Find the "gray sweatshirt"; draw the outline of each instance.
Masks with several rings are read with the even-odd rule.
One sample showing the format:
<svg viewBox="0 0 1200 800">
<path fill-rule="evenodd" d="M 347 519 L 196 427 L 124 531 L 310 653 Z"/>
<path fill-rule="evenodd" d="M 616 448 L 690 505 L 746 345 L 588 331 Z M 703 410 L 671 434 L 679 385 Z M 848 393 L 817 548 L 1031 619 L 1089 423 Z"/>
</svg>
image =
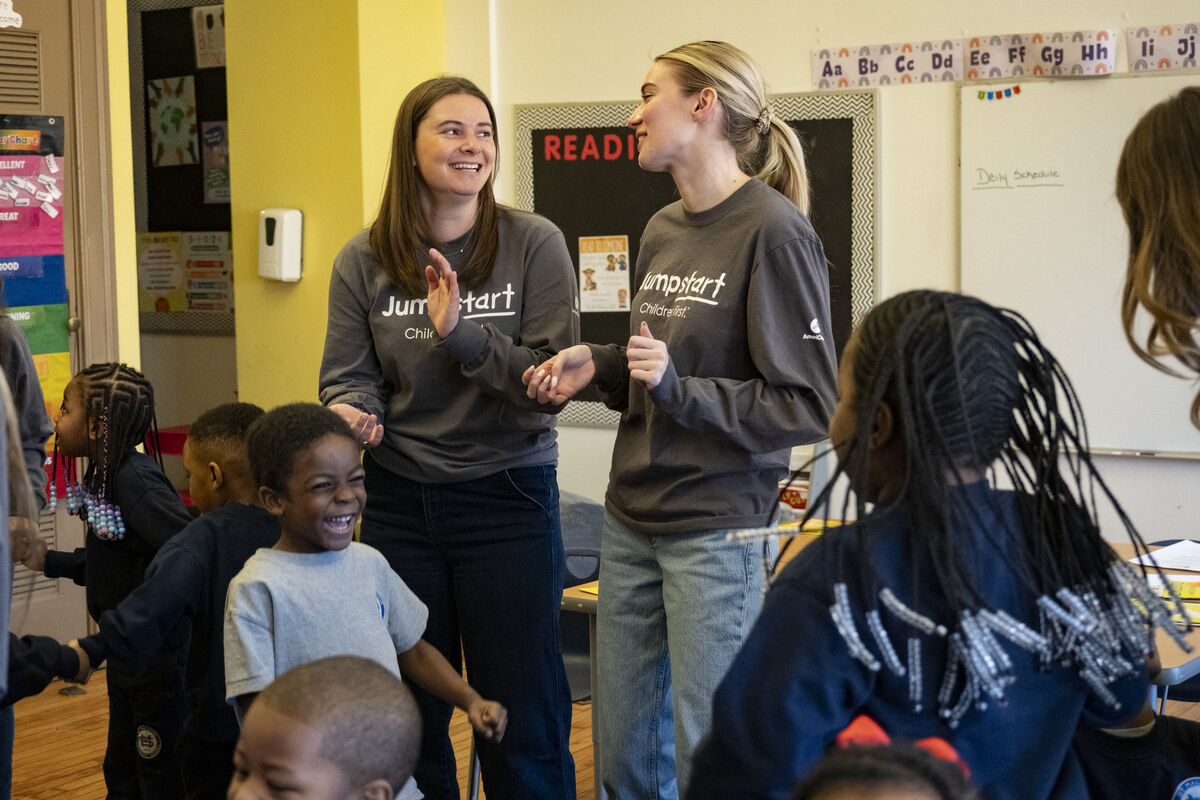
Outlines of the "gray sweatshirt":
<svg viewBox="0 0 1200 800">
<path fill-rule="evenodd" d="M 45 443 L 54 431 L 47 411 L 30 348 L 22 331 L 10 318 L 0 313 L 0 365 L 8 382 L 14 406 L 17 413 L 23 453 L 37 508 L 44 508 L 47 502 L 46 491 L 47 478 L 44 466 L 46 458 Z"/>
<path fill-rule="evenodd" d="M 525 397 L 520 374 L 579 340 L 575 273 L 561 232 L 544 217 L 505 207 L 499 207 L 499 254 L 490 280 L 478 290 L 462 291 L 459 324 L 443 341 L 428 317 L 426 298 L 407 298 L 391 284 L 370 249 L 366 230 L 350 240 L 336 258 L 330 285 L 328 326 L 320 377 L 320 400 L 326 405 L 346 403 L 378 416 L 385 426 L 384 440 L 372 453 L 385 468 L 415 482 L 441 483 L 471 480 L 512 468 L 553 463 L 558 459 L 553 410 Z M 466 262 L 470 251 L 457 253 L 458 243 L 450 243 L 445 254 L 454 269 Z"/>
<path fill-rule="evenodd" d="M 628 528 L 655 535 L 767 525 L 774 514 L 779 480 L 786 474 L 790 447 L 822 439 L 836 400 L 836 367 L 830 320 L 828 272 L 821 243 L 807 219 L 785 197 L 758 180 L 750 181 L 716 207 L 693 215 L 679 201 L 659 211 L 646 226 L 638 255 L 631 318 L 631 336 L 646 321 L 654 338 L 665 341 L 671 362 L 659 385 L 650 391 L 629 377 L 623 346 L 592 347 L 596 368 L 594 383 L 607 405 L 622 411 L 605 505 Z"/>
</svg>

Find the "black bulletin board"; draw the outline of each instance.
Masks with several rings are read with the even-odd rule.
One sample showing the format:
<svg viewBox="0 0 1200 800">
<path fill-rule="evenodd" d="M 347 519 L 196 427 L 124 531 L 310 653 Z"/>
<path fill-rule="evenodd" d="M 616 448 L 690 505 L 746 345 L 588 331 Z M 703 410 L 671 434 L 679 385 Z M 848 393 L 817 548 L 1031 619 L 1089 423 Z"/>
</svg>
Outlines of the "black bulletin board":
<svg viewBox="0 0 1200 800">
<path fill-rule="evenodd" d="M 224 67 L 197 69 L 191 7 L 143 12 L 140 17 L 143 77 L 140 91 L 144 98 L 147 81 L 184 76 L 194 76 L 197 122 L 228 120 L 226 93 L 226 73 Z M 146 150 L 147 231 L 227 231 L 231 229 L 231 213 L 229 204 L 205 204 L 203 169 L 201 163 L 155 167 L 149 150 L 151 138 L 147 129 L 144 138 Z M 147 119 L 143 112 L 140 123 L 145 130 Z"/>
<path fill-rule="evenodd" d="M 578 270 L 580 236 L 628 235 L 630 264 L 635 264 L 640 236 L 651 215 L 679 197 L 669 174 L 643 172 L 637 164 L 632 133 L 623 123 L 637 106 L 633 103 L 516 106 L 517 206 L 546 216 L 561 228 Z M 805 148 L 811 186 L 811 220 L 821 238 L 829 265 L 834 342 L 839 353 L 851 330 L 874 302 L 876 251 L 875 177 L 877 120 L 874 90 L 779 95 L 772 98 L 773 111 L 792 125 Z M 583 341 L 623 344 L 630 332 L 629 313 L 592 311 L 580 316 Z M 561 423 L 614 426 L 619 416 L 605 408 L 591 390 L 561 412 Z"/>
</svg>

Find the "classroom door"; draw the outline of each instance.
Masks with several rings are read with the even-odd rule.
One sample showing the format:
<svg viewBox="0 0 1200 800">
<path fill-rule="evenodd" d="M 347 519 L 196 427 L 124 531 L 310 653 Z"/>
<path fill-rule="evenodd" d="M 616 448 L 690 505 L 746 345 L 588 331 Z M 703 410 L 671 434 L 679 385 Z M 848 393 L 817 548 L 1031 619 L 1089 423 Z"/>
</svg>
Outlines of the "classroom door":
<svg viewBox="0 0 1200 800">
<path fill-rule="evenodd" d="M 74 370 L 82 362 L 116 358 L 116 344 L 113 293 L 111 194 L 106 177 L 109 171 L 107 101 L 105 95 L 104 0 L 15 0 L 13 10 L 22 17 L 20 26 L 0 28 L 0 114 L 37 114 L 64 118 L 63 235 L 64 270 L 67 293 L 70 361 Z M 64 640 L 86 634 L 88 624 L 83 589 L 65 580 L 49 580 L 16 565 L 10 629 L 19 634 L 42 633 Z M 40 522 L 41 534 L 52 549 L 69 550 L 82 545 L 83 523 L 65 513 L 65 503 L 55 512 L 45 511 Z M 46 395 L 47 406 L 56 410 L 62 398 Z"/>
</svg>

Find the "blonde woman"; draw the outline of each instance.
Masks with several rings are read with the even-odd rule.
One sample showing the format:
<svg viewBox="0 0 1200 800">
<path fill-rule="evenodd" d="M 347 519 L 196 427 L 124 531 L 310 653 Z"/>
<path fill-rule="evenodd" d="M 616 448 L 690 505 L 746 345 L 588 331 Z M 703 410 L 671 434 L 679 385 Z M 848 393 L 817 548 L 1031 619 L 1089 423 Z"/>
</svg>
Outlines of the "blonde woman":
<svg viewBox="0 0 1200 800">
<path fill-rule="evenodd" d="M 547 403 L 562 403 L 593 382 L 608 405 L 622 412 L 607 493 L 598 624 L 600 736 L 604 787 L 615 798 L 673 798 L 684 793 L 694 747 L 708 726 L 712 695 L 762 606 L 763 544 L 729 544 L 726 531 L 770 523 L 791 446 L 821 439 L 836 397 L 827 269 L 821 243 L 806 216 L 808 185 L 802 151 L 787 123 L 773 116 L 759 70 L 745 52 L 723 42 L 695 42 L 657 57 L 641 88 L 641 104 L 627 122 L 636 134 L 640 167 L 672 176 L 682 199 L 656 213 L 644 232 L 635 270 L 630 337 L 626 346 L 582 345 L 568 349 L 524 376 L 528 396 Z"/>
</svg>

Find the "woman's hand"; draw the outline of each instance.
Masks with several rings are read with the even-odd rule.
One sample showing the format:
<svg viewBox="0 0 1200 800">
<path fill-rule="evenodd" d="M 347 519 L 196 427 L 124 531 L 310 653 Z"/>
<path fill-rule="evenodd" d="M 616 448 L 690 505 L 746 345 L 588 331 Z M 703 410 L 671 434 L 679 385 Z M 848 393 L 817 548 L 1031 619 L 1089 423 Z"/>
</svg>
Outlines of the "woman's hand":
<svg viewBox="0 0 1200 800">
<path fill-rule="evenodd" d="M 566 402 L 589 384 L 595 375 L 595 368 L 590 349 L 585 345 L 576 345 L 563 350 L 539 366 L 532 366 L 523 373 L 522 380 L 526 387 L 527 396 L 543 404 L 551 403 L 556 405 Z"/>
<path fill-rule="evenodd" d="M 642 320 L 640 328 L 640 334 L 630 337 L 626 350 L 626 356 L 631 379 L 639 381 L 649 389 L 656 387 L 662 379 L 670 360 L 665 342 L 655 339 L 651 333 L 647 323 Z"/>
<path fill-rule="evenodd" d="M 333 404 L 328 407 L 346 421 L 356 439 L 365 447 L 375 447 L 383 440 L 384 426 L 378 423 L 377 417 L 348 404 Z"/>
<path fill-rule="evenodd" d="M 430 249 L 429 254 L 435 265 L 428 265 L 425 271 L 428 283 L 428 313 L 439 336 L 444 339 L 453 331 L 459 320 L 460 297 L 456 274 L 444 256 L 437 249 Z"/>
</svg>

